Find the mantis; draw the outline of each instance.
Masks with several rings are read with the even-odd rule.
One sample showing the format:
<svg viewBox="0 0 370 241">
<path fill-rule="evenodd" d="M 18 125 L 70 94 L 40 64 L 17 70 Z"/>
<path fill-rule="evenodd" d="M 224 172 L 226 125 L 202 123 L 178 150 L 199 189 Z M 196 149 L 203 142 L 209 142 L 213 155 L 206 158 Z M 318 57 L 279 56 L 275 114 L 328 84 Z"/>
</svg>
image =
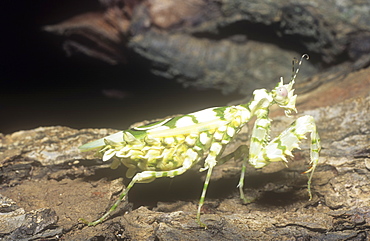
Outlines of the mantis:
<svg viewBox="0 0 370 241">
<path fill-rule="evenodd" d="M 306 134 L 310 133 L 311 140 L 310 151 L 310 168 L 304 173 L 310 173 L 308 180 L 308 191 L 309 199 L 312 200 L 311 185 L 312 177 L 318 163 L 320 148 L 320 140 L 313 117 L 308 115 L 300 117 L 278 136 L 271 140 L 269 134 L 272 121 L 269 117 L 269 110 L 272 105 L 277 105 L 282 108 L 287 116 L 292 112 L 297 112 L 295 105 L 297 96 L 294 92 L 293 86 L 301 65 L 304 58 L 308 59 L 308 55 L 304 54 L 299 61 L 297 71 L 293 70 L 290 82 L 284 85 L 283 77 L 273 90 L 260 89 L 253 91 L 253 98 L 249 103 L 231 106 L 215 107 L 184 115 L 166 119 L 150 124 L 118 132 L 98 140 L 86 144 L 79 147 L 80 151 L 89 151 L 98 148 L 103 161 L 112 160 L 111 168 L 116 168 L 121 164 L 127 167 L 126 177 L 133 178 L 113 205 L 102 217 L 92 222 L 80 219 L 89 226 L 94 226 L 104 221 L 117 207 L 136 183 L 144 183 L 153 182 L 156 178 L 167 177 L 172 178 L 182 174 L 204 159 L 204 164 L 200 171 L 207 171 L 206 176 L 197 211 L 196 220 L 200 226 L 207 227 L 200 219 L 202 209 L 213 169 L 218 163 L 222 163 L 232 158 L 242 158 L 241 174 L 238 186 L 240 191 L 240 198 L 247 203 L 243 190 L 245 173 L 248 163 L 255 168 L 261 168 L 272 162 L 280 162 L 288 163 L 287 156 L 293 157 L 292 150 L 299 147 L 300 140 L 305 139 Z M 245 145 L 241 145 L 232 155 L 221 157 L 226 147 L 253 116 L 257 117 L 252 131 L 249 152 Z"/>
</svg>

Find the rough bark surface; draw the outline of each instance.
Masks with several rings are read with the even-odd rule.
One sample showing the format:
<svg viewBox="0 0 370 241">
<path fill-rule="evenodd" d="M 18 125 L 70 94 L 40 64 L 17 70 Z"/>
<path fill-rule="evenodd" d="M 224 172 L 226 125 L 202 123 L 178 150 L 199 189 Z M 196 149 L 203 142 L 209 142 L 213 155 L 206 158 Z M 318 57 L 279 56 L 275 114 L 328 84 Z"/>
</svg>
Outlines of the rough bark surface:
<svg viewBox="0 0 370 241">
<path fill-rule="evenodd" d="M 355 62 L 356 69 L 369 65 L 370 39 L 370 4 L 366 1 L 345 1 L 333 0 L 327 1 L 313 0 L 298 3 L 287 0 L 272 1 L 268 0 L 249 1 L 241 0 L 227 0 L 223 1 L 201 0 L 178 1 L 174 0 L 149 0 L 139 1 L 126 0 L 108 1 L 104 0 L 105 11 L 98 13 L 86 13 L 56 25 L 45 26 L 45 30 L 61 35 L 67 39 L 64 46 L 68 53 L 78 51 L 112 64 L 125 62 L 130 54 L 138 55 L 147 60 L 153 73 L 182 83 L 186 86 L 221 89 L 225 93 L 237 91 L 243 94 L 251 94 L 255 88 L 269 88 L 275 85 L 275 81 L 283 73 L 289 73 L 286 63 L 303 53 L 309 53 L 319 63 L 331 64 L 349 60 Z M 311 62 L 302 71 L 303 76 L 309 76 L 317 72 L 321 65 Z"/>
<path fill-rule="evenodd" d="M 130 192 L 129 203 L 124 202 L 113 216 L 97 227 L 87 227 L 77 222 L 82 217 L 92 220 L 100 216 L 112 203 L 122 189 L 122 178 L 125 172 L 122 168 L 111 170 L 108 164 L 104 164 L 91 153 L 80 153 L 76 147 L 91 140 L 102 137 L 116 130 L 90 129 L 77 130 L 65 127 L 41 127 L 33 130 L 21 131 L 8 135 L 1 135 L 0 153 L 1 167 L 0 171 L 1 207 L 0 229 L 3 240 L 29 240 L 37 238 L 45 238 L 71 240 L 95 240 L 99 239 L 120 240 L 334 240 L 368 240 L 370 236 L 370 168 L 369 141 L 370 131 L 369 104 L 370 68 L 349 72 L 351 65 L 342 65 L 313 76 L 314 83 L 321 83 L 320 87 L 298 96 L 299 115 L 309 114 L 315 117 L 322 142 L 320 162 L 313 179 L 313 200 L 309 201 L 306 188 L 307 176 L 300 174 L 307 168 L 309 157 L 309 144 L 304 141 L 287 168 L 281 165 L 271 165 L 259 171 L 248 167 L 245 193 L 255 201 L 246 205 L 241 204 L 236 186 L 240 170 L 240 160 L 229 161 L 217 167 L 212 178 L 202 220 L 208 224 L 208 229 L 200 228 L 195 221 L 196 209 L 204 175 L 196 169 L 173 179 L 160 179 L 148 184 L 137 184 Z M 272 112 L 273 124 L 273 134 L 278 134 L 297 117 L 287 118 L 279 110 Z M 248 143 L 249 133 L 242 133 L 229 148 L 228 152 L 242 143 Z"/>
</svg>

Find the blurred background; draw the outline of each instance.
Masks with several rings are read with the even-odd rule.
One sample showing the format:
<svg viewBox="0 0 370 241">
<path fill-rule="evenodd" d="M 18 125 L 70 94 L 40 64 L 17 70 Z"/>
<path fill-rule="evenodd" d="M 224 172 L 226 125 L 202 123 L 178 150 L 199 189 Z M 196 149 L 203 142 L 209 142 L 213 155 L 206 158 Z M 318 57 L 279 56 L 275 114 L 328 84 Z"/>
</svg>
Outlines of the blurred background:
<svg viewBox="0 0 370 241">
<path fill-rule="evenodd" d="M 82 54 L 75 54 L 68 57 L 62 46 L 63 39 L 55 35 L 42 30 L 43 26 L 57 23 L 79 14 L 91 11 L 102 11 L 99 1 L 83 0 L 77 1 L 67 0 L 63 1 L 51 0 L 35 0 L 33 1 L 2 1 L 1 6 L 3 14 L 0 15 L 2 28 L 1 40 L 0 87 L 0 133 L 7 134 L 20 130 L 30 129 L 42 126 L 60 125 L 75 128 L 106 128 L 125 129 L 135 122 L 165 117 L 169 115 L 192 112 L 209 107 L 224 105 L 233 100 L 240 99 L 241 95 L 222 95 L 220 91 L 214 90 L 197 90 L 190 88 L 185 88 L 176 82 L 152 75 L 148 69 L 148 63 L 131 55 L 127 64 L 110 65 L 102 61 L 94 59 Z"/>
<path fill-rule="evenodd" d="M 304 52 L 310 55 L 310 61 L 304 61 L 295 85 L 296 93 L 300 96 L 320 87 L 325 80 L 310 77 L 325 70 L 338 74 L 346 74 L 369 66 L 370 56 L 369 4 L 364 2 L 353 3 L 340 1 L 326 2 L 311 0 L 303 4 L 294 4 L 287 0 L 277 2 L 228 0 L 224 1 L 192 0 L 185 1 L 175 0 L 164 1 L 156 0 L 91 0 L 71 1 L 42 0 L 28 1 L 1 1 L 1 31 L 0 94 L 0 133 L 7 134 L 20 130 L 59 125 L 75 128 L 104 128 L 125 129 L 136 122 L 161 118 L 177 114 L 185 114 L 211 107 L 227 105 L 231 102 L 239 104 L 243 98 L 250 99 L 253 90 L 260 88 L 272 89 L 283 75 L 285 82 L 292 76 L 292 59 L 298 59 Z"/>
</svg>

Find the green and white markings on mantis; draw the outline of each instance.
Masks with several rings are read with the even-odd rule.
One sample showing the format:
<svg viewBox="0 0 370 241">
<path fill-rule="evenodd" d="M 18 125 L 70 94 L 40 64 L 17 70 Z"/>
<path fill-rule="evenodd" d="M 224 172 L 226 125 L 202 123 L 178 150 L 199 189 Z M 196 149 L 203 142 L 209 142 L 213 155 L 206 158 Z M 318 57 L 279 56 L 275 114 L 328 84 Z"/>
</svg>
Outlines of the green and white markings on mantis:
<svg viewBox="0 0 370 241">
<path fill-rule="evenodd" d="M 88 225 L 93 226 L 102 222 L 113 212 L 128 193 L 135 183 L 147 183 L 161 177 L 174 177 L 182 174 L 204 159 L 204 165 L 199 171 L 207 171 L 206 177 L 200 199 L 196 219 L 201 226 L 206 227 L 200 220 L 202 208 L 214 166 L 234 158 L 243 158 L 240 181 L 238 185 L 241 199 L 246 202 L 243 191 L 245 171 L 248 163 L 256 168 L 261 168 L 272 162 L 288 162 L 286 156 L 293 156 L 292 150 L 298 148 L 301 139 L 305 139 L 307 133 L 311 133 L 311 149 L 310 160 L 311 168 L 305 172 L 310 174 L 308 181 L 308 190 L 309 198 L 312 199 L 311 182 L 313 174 L 318 162 L 320 147 L 320 140 L 313 117 L 308 115 L 300 117 L 288 128 L 274 139 L 270 141 L 269 133 L 272 120 L 268 116 L 270 107 L 275 104 L 283 108 L 287 117 L 292 111 L 296 112 L 295 104 L 296 98 L 293 87 L 299 68 L 293 73 L 290 83 L 284 84 L 282 78 L 276 87 L 271 92 L 264 89 L 255 90 L 253 100 L 248 103 L 234 106 L 216 107 L 177 117 L 167 119 L 151 124 L 119 132 L 79 147 L 83 151 L 88 151 L 94 149 L 100 149 L 103 161 L 112 160 L 111 168 L 115 168 L 122 164 L 127 167 L 126 177 L 133 178 L 113 206 L 100 218 L 92 222 L 82 221 Z M 233 139 L 242 128 L 253 116 L 257 116 L 252 132 L 249 150 L 246 146 L 242 145 L 233 153 L 221 158 L 224 149 Z M 308 55 L 303 55 L 298 63 L 300 67 L 304 58 L 308 59 Z"/>
</svg>

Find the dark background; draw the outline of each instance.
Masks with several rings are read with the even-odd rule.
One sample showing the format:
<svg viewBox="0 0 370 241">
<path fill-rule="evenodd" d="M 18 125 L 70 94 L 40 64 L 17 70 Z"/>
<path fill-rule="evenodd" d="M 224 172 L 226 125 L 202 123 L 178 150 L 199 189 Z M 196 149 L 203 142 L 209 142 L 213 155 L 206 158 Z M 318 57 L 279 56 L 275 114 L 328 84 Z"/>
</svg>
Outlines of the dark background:
<svg viewBox="0 0 370 241">
<path fill-rule="evenodd" d="M 126 129 L 131 123 L 182 113 L 187 113 L 213 106 L 219 106 L 241 97 L 235 95 L 223 96 L 219 91 L 186 89 L 176 82 L 151 75 L 148 69 L 148 63 L 133 53 L 129 54 L 127 64 L 113 66 L 80 54 L 68 57 L 62 47 L 63 39 L 42 30 L 42 26 L 55 24 L 74 16 L 91 11 L 103 11 L 97 0 L 62 1 L 58 0 L 34 0 L 32 1 L 2 1 L 1 6 L 2 14 L 0 14 L 2 28 L 1 41 L 0 86 L 0 133 L 7 134 L 20 130 L 30 129 L 42 126 L 60 125 L 75 128 L 105 128 Z M 103 90 L 117 90 L 124 96 L 120 99 L 104 96 Z"/>
</svg>

